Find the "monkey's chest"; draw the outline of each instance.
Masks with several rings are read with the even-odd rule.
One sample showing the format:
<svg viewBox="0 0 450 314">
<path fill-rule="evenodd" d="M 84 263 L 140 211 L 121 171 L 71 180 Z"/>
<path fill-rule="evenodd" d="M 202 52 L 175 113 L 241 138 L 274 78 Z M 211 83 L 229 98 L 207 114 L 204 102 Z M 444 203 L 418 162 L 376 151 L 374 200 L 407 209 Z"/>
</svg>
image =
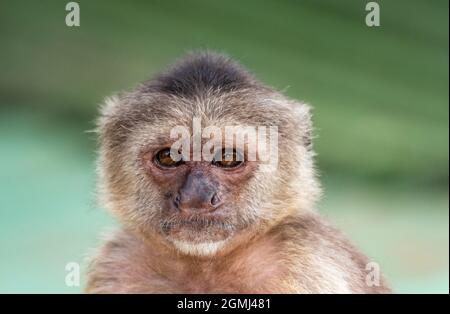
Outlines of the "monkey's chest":
<svg viewBox="0 0 450 314">
<path fill-rule="evenodd" d="M 165 282 L 166 290 L 178 293 L 268 293 L 283 290 L 282 285 L 282 279 L 285 278 L 286 270 L 276 262 L 272 263 L 261 262 L 259 265 L 250 266 L 245 264 L 237 265 L 224 265 L 223 268 L 213 269 L 192 270 L 187 272 L 176 273 L 172 276 L 167 276 Z"/>
</svg>

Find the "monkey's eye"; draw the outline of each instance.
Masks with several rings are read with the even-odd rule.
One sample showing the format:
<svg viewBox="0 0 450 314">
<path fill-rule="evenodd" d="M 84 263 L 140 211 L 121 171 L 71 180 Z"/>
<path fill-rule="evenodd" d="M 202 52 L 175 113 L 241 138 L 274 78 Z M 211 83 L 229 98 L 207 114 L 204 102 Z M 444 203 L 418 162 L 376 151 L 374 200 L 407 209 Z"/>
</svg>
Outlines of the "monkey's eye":
<svg viewBox="0 0 450 314">
<path fill-rule="evenodd" d="M 171 158 L 170 149 L 171 148 L 166 148 L 161 150 L 156 154 L 155 159 L 156 163 L 163 167 L 169 168 L 178 166 L 179 165 L 182 163 L 182 160 L 178 161 L 176 161 Z"/>
<path fill-rule="evenodd" d="M 224 168 L 234 168 L 238 167 L 243 164 L 244 159 L 242 154 L 235 150 L 231 151 L 223 150 L 222 150 L 217 153 L 216 154 L 212 162 L 213 165 Z"/>
</svg>

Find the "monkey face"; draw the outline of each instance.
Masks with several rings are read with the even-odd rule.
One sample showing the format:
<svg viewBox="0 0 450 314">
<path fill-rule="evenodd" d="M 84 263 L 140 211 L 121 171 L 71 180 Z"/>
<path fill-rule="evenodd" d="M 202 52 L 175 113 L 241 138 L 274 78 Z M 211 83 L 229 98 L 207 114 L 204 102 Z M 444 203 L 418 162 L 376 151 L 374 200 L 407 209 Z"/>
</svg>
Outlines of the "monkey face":
<svg viewBox="0 0 450 314">
<path fill-rule="evenodd" d="M 255 131 L 258 144 L 254 149 L 255 136 L 245 136 L 244 145 L 239 145 L 236 137 L 231 141 L 219 136 L 213 138 L 221 138 L 217 145 L 209 146 L 211 137 L 202 137 L 199 146 L 201 151 L 200 158 L 196 160 L 194 120 L 196 116 L 208 117 L 202 130 L 214 127 L 226 134 L 226 126 L 244 127 L 251 134 L 251 126 L 260 127 L 257 123 L 267 122 L 273 127 L 273 115 L 265 112 L 244 117 L 223 115 L 213 117 L 212 112 L 198 108 L 193 112 L 180 108 L 164 115 L 156 110 L 146 113 L 142 108 L 148 109 L 149 105 L 141 104 L 126 105 L 118 104 L 123 111 L 117 113 L 117 121 L 105 124 L 105 132 L 117 132 L 118 128 L 125 131 L 104 139 L 102 154 L 102 182 L 107 198 L 106 202 L 125 224 L 152 238 L 156 234 L 184 251 L 195 252 L 201 247 L 204 254 L 240 234 L 257 230 L 274 223 L 292 210 L 295 182 L 303 176 L 311 176 L 311 171 L 308 167 L 308 155 L 303 147 L 297 155 L 295 149 L 302 147 L 292 140 L 292 147 L 287 146 L 291 142 L 288 137 L 278 133 L 274 134 L 279 141 L 280 157 L 272 146 L 274 133 L 266 127 L 264 136 Z M 188 131 L 187 143 L 179 147 L 175 145 L 179 137 L 171 138 L 171 132 L 181 125 Z M 151 116 L 160 115 L 166 118 L 149 121 L 141 118 L 143 112 Z M 136 111 L 141 112 L 139 118 L 129 115 Z M 299 195 L 312 187 L 302 186 Z M 306 169 L 299 174 L 298 162 Z M 261 138 L 268 140 L 261 149 Z M 273 158 L 279 159 L 279 163 L 272 164 Z M 269 158 L 261 156 L 269 150 Z M 175 146 L 177 154 L 172 154 Z M 196 107 L 195 103 L 188 108 Z"/>
<path fill-rule="evenodd" d="M 159 236 L 178 247 L 216 243 L 221 243 L 244 231 L 259 230 L 276 222 L 294 210 L 310 208 L 318 193 L 318 188 L 314 175 L 312 160 L 313 152 L 308 148 L 310 141 L 310 114 L 306 105 L 293 101 L 255 81 L 244 69 L 224 57 L 206 55 L 186 60 L 170 71 L 130 92 L 108 100 L 99 119 L 100 151 L 99 166 L 101 203 L 114 212 L 129 229 L 138 231 L 149 237 Z M 270 150 L 270 160 L 268 164 L 258 157 L 267 150 L 249 148 L 259 140 L 248 140 L 241 146 L 220 136 L 200 136 L 200 141 L 194 127 L 199 116 L 206 130 L 224 130 L 227 126 L 250 127 L 277 127 L 277 151 Z M 182 141 L 183 145 L 177 146 L 178 138 L 171 135 L 180 126 L 192 132 Z M 207 146 L 210 138 L 223 140 L 217 145 Z M 199 145 L 201 153 L 200 158 L 196 158 Z M 278 162 L 272 164 L 273 153 Z M 252 151 L 258 158 L 250 158 Z M 209 157 L 205 158 L 205 152 L 209 152 Z M 189 144 L 183 143 L 187 137 Z"/>
<path fill-rule="evenodd" d="M 218 243 L 223 243 L 237 235 L 247 231 L 256 230 L 273 223 L 293 210 L 299 196 L 301 201 L 308 201 L 314 194 L 315 183 L 312 172 L 311 155 L 301 142 L 303 129 L 293 128 L 291 133 L 286 133 L 286 121 L 280 119 L 279 108 L 256 111 L 260 103 L 251 103 L 251 98 L 241 98 L 245 101 L 241 106 L 245 112 L 253 111 L 251 116 L 230 110 L 228 106 L 237 106 L 235 98 L 228 99 L 221 96 L 221 103 L 206 109 L 196 101 L 185 105 L 178 100 L 160 98 L 130 103 L 116 99 L 113 107 L 115 111 L 103 121 L 102 146 L 100 160 L 101 190 L 106 198 L 104 202 L 126 225 L 148 236 L 158 235 L 171 244 L 184 247 L 188 246 L 187 251 L 192 252 L 192 246 L 207 245 L 208 250 Z M 272 132 L 267 127 L 265 137 L 270 157 L 275 153 L 278 163 L 272 164 L 272 159 L 262 158 L 259 145 L 255 150 L 256 159 L 251 158 L 252 137 L 245 137 L 244 146 L 239 146 L 237 142 L 224 139 L 212 147 L 207 145 L 212 137 L 200 137 L 200 158 L 196 160 L 194 121 L 197 116 L 204 117 L 202 130 L 216 128 L 226 134 L 226 126 L 246 127 L 281 126 L 276 134 L 279 152 L 272 149 Z M 175 144 L 181 137 L 171 137 L 173 130 L 181 126 L 189 131 L 187 145 L 175 146 L 178 156 L 172 154 Z M 165 111 L 154 103 L 164 103 Z M 261 133 L 257 132 L 258 145 Z M 205 159 L 205 151 L 211 152 Z M 282 117 L 288 116 L 287 111 Z"/>
</svg>

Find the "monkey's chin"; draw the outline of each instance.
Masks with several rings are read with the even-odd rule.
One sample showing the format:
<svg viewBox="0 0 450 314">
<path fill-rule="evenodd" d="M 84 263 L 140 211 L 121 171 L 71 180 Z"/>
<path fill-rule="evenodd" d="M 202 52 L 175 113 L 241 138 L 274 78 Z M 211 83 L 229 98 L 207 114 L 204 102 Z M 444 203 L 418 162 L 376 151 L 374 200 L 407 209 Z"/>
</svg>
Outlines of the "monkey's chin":
<svg viewBox="0 0 450 314">
<path fill-rule="evenodd" d="M 232 232 L 218 228 L 206 228 L 203 230 L 193 230 L 189 227 L 184 226 L 172 229 L 166 236 L 166 239 L 181 253 L 196 256 L 210 256 L 215 254 L 221 250 L 232 236 Z"/>
<path fill-rule="evenodd" d="M 205 257 L 214 255 L 223 248 L 226 244 L 227 240 L 212 241 L 198 242 L 194 242 L 169 238 L 169 240 L 174 246 L 178 251 L 184 254 L 194 256 L 201 256 Z"/>
<path fill-rule="evenodd" d="M 222 249 L 226 244 L 228 240 L 232 237 L 234 233 L 231 228 L 223 228 L 216 225 L 204 226 L 180 224 L 182 225 L 172 226 L 169 230 L 165 230 L 165 237 L 180 253 L 195 256 L 210 256 L 214 255 Z"/>
</svg>

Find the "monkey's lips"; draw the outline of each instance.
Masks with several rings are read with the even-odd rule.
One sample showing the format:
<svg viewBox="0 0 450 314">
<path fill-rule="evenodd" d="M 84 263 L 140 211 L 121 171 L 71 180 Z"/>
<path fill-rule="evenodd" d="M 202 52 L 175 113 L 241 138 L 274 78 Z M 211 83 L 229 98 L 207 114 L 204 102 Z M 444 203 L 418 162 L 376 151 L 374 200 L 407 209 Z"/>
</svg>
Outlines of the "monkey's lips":
<svg viewBox="0 0 450 314">
<path fill-rule="evenodd" d="M 215 213 L 208 213 L 206 214 L 192 214 L 188 215 L 180 214 L 173 214 L 161 220 L 161 224 L 160 224 L 162 233 L 169 237 L 190 241 L 205 241 L 203 240 L 214 241 L 223 240 L 231 236 L 236 229 L 236 225 L 235 220 L 232 216 Z"/>
</svg>

